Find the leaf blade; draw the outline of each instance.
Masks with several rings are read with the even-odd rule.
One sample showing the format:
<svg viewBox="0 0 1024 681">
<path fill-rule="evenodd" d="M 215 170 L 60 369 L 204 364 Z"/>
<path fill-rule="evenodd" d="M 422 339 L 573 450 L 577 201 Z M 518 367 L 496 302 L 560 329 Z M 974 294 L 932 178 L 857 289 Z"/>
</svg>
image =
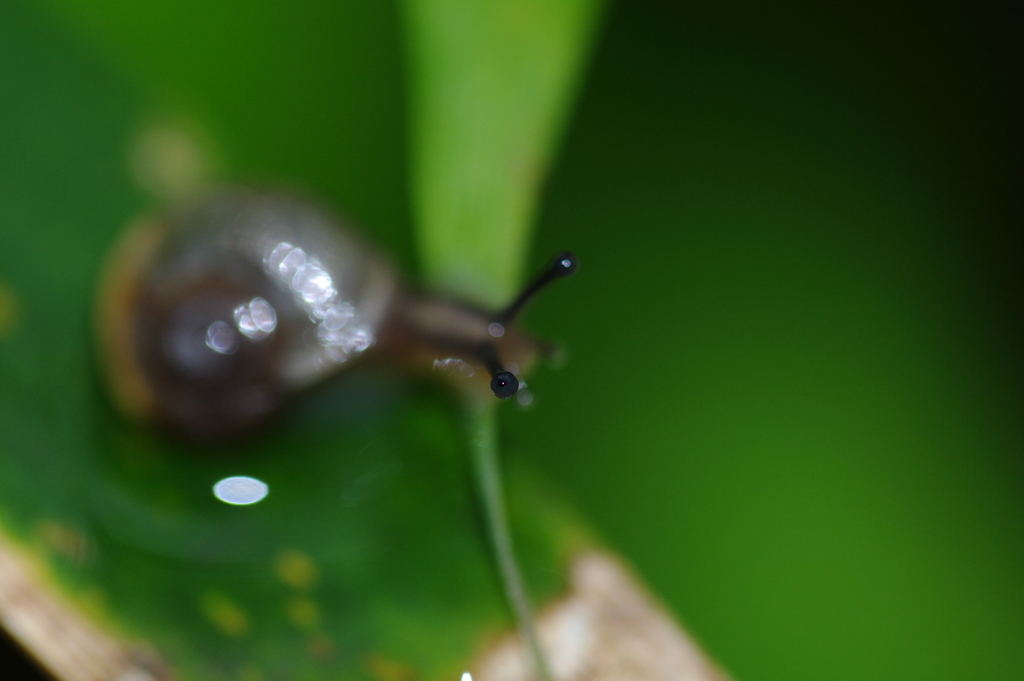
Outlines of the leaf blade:
<svg viewBox="0 0 1024 681">
<path fill-rule="evenodd" d="M 566 119 L 600 15 L 602 0 L 573 0 L 554 4 L 537 0 L 513 3 L 454 0 L 405 0 L 404 5 L 412 75 L 412 189 L 418 247 L 426 279 L 435 287 L 495 306 L 508 300 L 520 280 L 539 192 Z"/>
</svg>

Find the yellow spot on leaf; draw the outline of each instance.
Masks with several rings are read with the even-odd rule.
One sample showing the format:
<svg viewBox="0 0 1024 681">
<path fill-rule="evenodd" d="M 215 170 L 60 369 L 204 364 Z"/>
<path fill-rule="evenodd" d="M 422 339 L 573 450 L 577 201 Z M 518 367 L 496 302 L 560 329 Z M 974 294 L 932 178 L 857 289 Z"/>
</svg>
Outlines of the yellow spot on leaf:
<svg viewBox="0 0 1024 681">
<path fill-rule="evenodd" d="M 249 665 L 240 669 L 238 676 L 238 681 L 263 681 L 264 677 L 263 673 L 256 666 Z"/>
<path fill-rule="evenodd" d="M 226 636 L 234 638 L 239 638 L 247 634 L 249 630 L 249 621 L 244 611 L 237 605 L 221 593 L 215 592 L 208 592 L 200 599 L 200 608 L 203 614 L 214 626 L 219 631 Z"/>
<path fill-rule="evenodd" d="M 324 661 L 331 659 L 334 655 L 334 645 L 332 639 L 324 633 L 319 633 L 312 636 L 307 642 L 307 650 L 311 655 L 319 660 Z"/>
<path fill-rule="evenodd" d="M 19 307 L 13 289 L 5 283 L 0 282 L 0 338 L 1 338 L 13 332 L 17 326 L 19 321 Z"/>
<path fill-rule="evenodd" d="M 75 527 L 55 520 L 41 520 L 36 526 L 37 534 L 47 549 L 73 563 L 81 565 L 87 563 L 93 555 L 93 546 L 88 537 Z"/>
<path fill-rule="evenodd" d="M 306 554 L 300 551 L 292 549 L 288 549 L 279 553 L 274 563 L 275 571 L 280 580 L 287 585 L 297 589 L 308 589 L 315 585 L 318 579 L 318 570 L 312 559 Z"/>
<path fill-rule="evenodd" d="M 95 619 L 104 619 L 107 615 L 107 609 L 108 599 L 106 594 L 103 590 L 96 586 L 89 586 L 77 595 L 77 601 L 84 611 Z"/>
<path fill-rule="evenodd" d="M 216 164 L 209 142 L 202 130 L 181 121 L 155 121 L 138 133 L 130 159 L 132 174 L 140 186 L 162 199 L 169 200 L 179 199 L 200 187 L 214 174 Z"/>
<path fill-rule="evenodd" d="M 306 598 L 291 598 L 286 603 L 286 610 L 288 618 L 294 625 L 302 629 L 314 629 L 320 624 L 321 618 L 319 609 L 316 603 L 310 599 Z"/>
<path fill-rule="evenodd" d="M 376 652 L 368 655 L 366 661 L 366 665 L 371 674 L 379 681 L 411 681 L 417 677 L 416 671 L 412 667 Z"/>
</svg>

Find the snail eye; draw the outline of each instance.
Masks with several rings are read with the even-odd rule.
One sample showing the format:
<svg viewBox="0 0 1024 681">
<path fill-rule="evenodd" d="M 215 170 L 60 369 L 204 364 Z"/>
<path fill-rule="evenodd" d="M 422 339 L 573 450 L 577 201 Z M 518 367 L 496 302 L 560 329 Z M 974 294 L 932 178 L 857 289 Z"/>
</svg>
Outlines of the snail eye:
<svg viewBox="0 0 1024 681">
<path fill-rule="evenodd" d="M 500 371 L 493 376 L 490 385 L 491 389 L 495 396 L 502 399 L 506 399 L 511 397 L 517 393 L 519 388 L 519 381 L 510 371 Z"/>
<path fill-rule="evenodd" d="M 552 265 L 552 269 L 558 277 L 567 277 L 572 275 L 577 271 L 579 263 L 575 255 L 569 252 L 563 252 L 556 256 Z"/>
</svg>

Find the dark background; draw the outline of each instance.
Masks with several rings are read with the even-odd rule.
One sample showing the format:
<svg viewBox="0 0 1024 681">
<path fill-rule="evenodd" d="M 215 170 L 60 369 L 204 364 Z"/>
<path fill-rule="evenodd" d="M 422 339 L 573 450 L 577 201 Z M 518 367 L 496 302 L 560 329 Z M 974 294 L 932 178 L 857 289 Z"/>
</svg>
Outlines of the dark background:
<svg viewBox="0 0 1024 681">
<path fill-rule="evenodd" d="M 566 343 L 570 363 L 562 370 L 540 370 L 530 383 L 538 398 L 530 411 L 505 410 L 507 456 L 531 463 L 554 479 L 738 679 L 951 679 L 1024 677 L 1024 365 L 1022 361 L 1022 113 L 1021 21 L 992 5 L 951 8 L 906 4 L 826 8 L 815 5 L 680 7 L 675 3 L 631 2 L 613 6 L 543 202 L 532 265 L 564 246 L 578 251 L 581 273 L 537 301 L 526 322 L 533 330 Z M 191 109 L 223 141 L 231 173 L 296 180 L 347 209 L 414 269 L 407 191 L 401 39 L 395 9 L 340 9 L 309 1 L 298 6 L 294 26 L 274 27 L 279 10 L 248 9 L 219 53 L 216 26 L 239 9 L 228 2 L 209 10 L 188 51 L 176 39 L 186 25 L 167 20 L 198 8 L 55 2 L 37 23 L 155 93 Z M 300 33 L 311 23 L 308 50 L 339 50 L 338 72 L 307 73 L 316 56 L 262 49 L 261 30 Z"/>
<path fill-rule="evenodd" d="M 539 254 L 564 244 L 578 245 L 583 264 L 580 279 L 537 304 L 536 325 L 569 341 L 573 362 L 563 376 L 539 377 L 536 413 L 513 421 L 523 454 L 553 473 L 739 679 L 1018 678 L 1024 675 L 1024 456 L 1022 383 L 1022 114 L 1021 22 L 990 6 L 861 5 L 841 8 L 797 4 L 676 9 L 657 3 L 623 3 L 615 8 L 540 220 Z"/>
<path fill-rule="evenodd" d="M 1020 678 L 1024 673 L 1024 401 L 1022 397 L 1022 226 L 1022 68 L 1019 19 L 989 6 L 859 5 L 855 7 L 717 5 L 712 9 L 671 9 L 659 3 L 624 3 L 616 7 L 548 196 L 539 232 L 540 254 L 562 244 L 580 245 L 582 297 L 567 285 L 537 305 L 536 325 L 555 335 L 568 319 L 581 326 L 565 332 L 574 362 L 564 375 L 539 378 L 536 413 L 514 421 L 523 454 L 555 474 L 738 679 L 951 679 L 961 677 Z"/>
</svg>

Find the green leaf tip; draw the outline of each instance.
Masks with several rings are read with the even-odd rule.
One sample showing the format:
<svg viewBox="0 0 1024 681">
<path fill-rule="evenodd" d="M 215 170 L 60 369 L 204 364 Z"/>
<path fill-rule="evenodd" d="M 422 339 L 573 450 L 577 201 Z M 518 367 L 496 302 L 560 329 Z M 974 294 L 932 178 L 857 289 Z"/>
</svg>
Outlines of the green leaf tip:
<svg viewBox="0 0 1024 681">
<path fill-rule="evenodd" d="M 572 104 L 601 12 L 602 0 L 587 0 L 498 2 L 491 0 L 404 0 L 412 95 L 412 192 L 421 260 L 427 280 L 434 286 L 494 307 L 506 302 L 519 284 L 538 195 Z"/>
</svg>

